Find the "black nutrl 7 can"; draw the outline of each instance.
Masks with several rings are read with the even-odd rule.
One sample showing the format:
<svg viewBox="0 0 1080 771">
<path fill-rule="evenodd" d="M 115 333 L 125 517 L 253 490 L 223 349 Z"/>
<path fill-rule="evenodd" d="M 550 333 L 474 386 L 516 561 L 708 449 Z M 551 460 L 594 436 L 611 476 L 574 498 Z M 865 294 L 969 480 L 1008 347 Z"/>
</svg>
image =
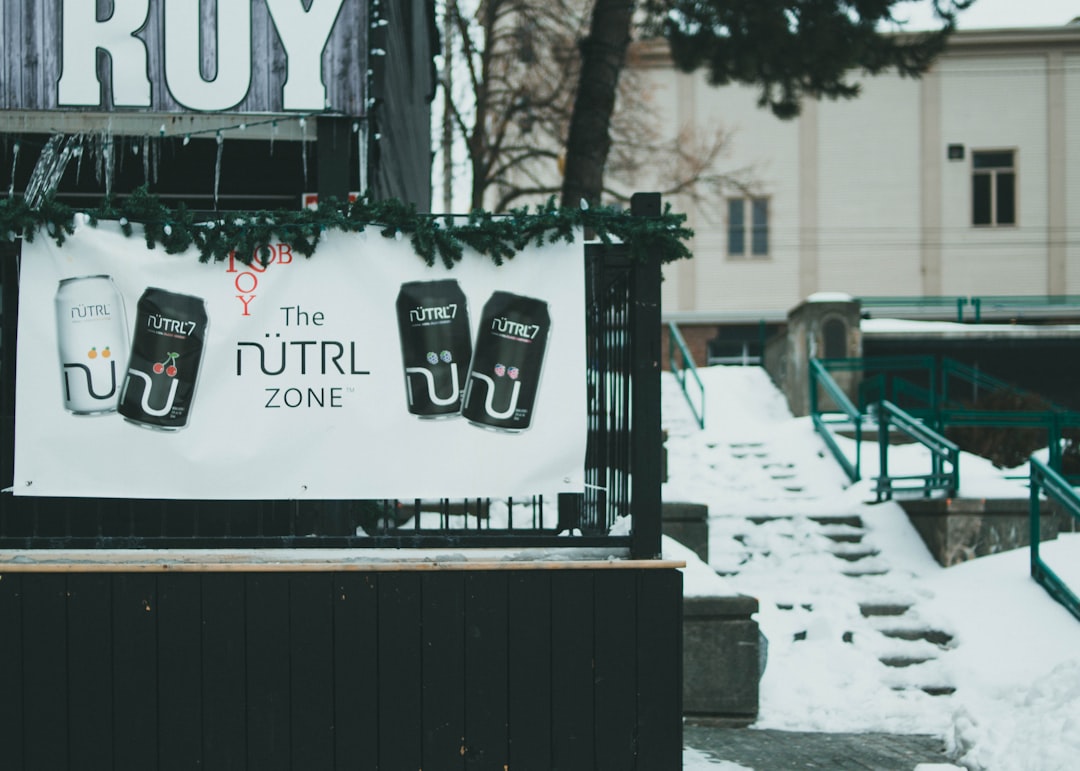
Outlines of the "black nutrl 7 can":
<svg viewBox="0 0 1080 771">
<path fill-rule="evenodd" d="M 519 431 L 527 429 L 531 424 L 551 322 L 547 304 L 540 300 L 496 290 L 484 306 L 464 397 L 462 415 L 474 424 L 505 431 Z"/>
<path fill-rule="evenodd" d="M 409 412 L 420 417 L 431 418 L 457 415 L 460 411 L 465 378 L 472 349 L 466 299 L 456 280 L 442 280 L 407 282 L 401 286 L 396 305 Z"/>
<path fill-rule="evenodd" d="M 131 355 L 118 410 L 127 419 L 138 424 L 164 430 L 177 430 L 187 425 L 193 400 L 206 338 L 208 320 L 204 301 L 200 298 L 151 287 L 146 289 L 138 302 Z"/>
</svg>

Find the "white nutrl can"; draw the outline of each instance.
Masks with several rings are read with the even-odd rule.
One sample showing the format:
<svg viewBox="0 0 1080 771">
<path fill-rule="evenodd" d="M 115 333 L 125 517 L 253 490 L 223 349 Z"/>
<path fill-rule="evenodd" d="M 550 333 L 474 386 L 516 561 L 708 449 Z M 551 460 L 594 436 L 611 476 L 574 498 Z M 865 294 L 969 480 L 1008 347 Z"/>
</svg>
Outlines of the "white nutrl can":
<svg viewBox="0 0 1080 771">
<path fill-rule="evenodd" d="M 114 412 L 117 408 L 119 393 L 128 356 L 128 342 L 129 336 L 123 299 L 109 275 L 94 275 L 67 278 L 60 281 L 55 299 L 62 392 L 64 408 L 75 414 L 86 415 Z"/>
</svg>

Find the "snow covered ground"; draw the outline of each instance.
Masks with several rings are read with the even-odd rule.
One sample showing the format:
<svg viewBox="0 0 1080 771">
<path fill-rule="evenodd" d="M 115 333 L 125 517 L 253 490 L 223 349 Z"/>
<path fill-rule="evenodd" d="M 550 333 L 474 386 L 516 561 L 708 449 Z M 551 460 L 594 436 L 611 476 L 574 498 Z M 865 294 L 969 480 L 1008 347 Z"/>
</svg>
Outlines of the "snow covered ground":
<svg viewBox="0 0 1080 771">
<path fill-rule="evenodd" d="M 863 481 L 852 486 L 813 431 L 809 418 L 792 418 L 781 395 L 761 368 L 711 367 L 700 370 L 706 393 L 707 424 L 699 431 L 673 378 L 665 372 L 663 415 L 667 433 L 669 480 L 664 486 L 664 500 L 706 503 L 710 513 L 710 567 L 671 539 L 665 539 L 665 556 L 686 559 L 686 594 L 748 594 L 760 599 L 758 621 L 768 641 L 768 662 L 761 683 L 759 718 L 753 727 L 799 731 L 920 733 L 942 736 L 958 768 L 1053 771 L 1076 768 L 1080 754 L 1080 623 L 1030 578 L 1027 548 L 980 558 L 946 569 L 936 564 L 897 503 L 874 504 L 870 479 L 877 474 L 876 444 L 863 447 Z M 854 579 L 836 566 L 845 564 L 825 550 L 823 528 L 807 516 L 854 514 L 862 518 L 866 533 L 862 546 L 873 547 L 868 574 Z M 952 635 L 945 650 L 924 641 L 887 641 L 874 631 L 883 621 L 861 615 L 859 605 L 868 602 L 911 604 L 907 619 Z M 961 457 L 961 497 L 1028 497 L 1024 481 L 1009 478 L 1027 470 L 1002 471 L 980 458 L 966 454 Z M 1044 559 L 1076 592 L 1080 587 L 1080 534 L 1065 534 L 1041 547 Z M 930 463 L 916 446 L 903 446 L 890 451 L 890 469 L 926 472 Z M 683 768 L 698 771 L 729 771 L 740 768 L 687 748 Z M 933 647 L 929 661 L 900 669 L 882 664 L 890 644 L 903 656 Z M 955 693 L 935 696 L 905 686 L 931 683 L 955 689 Z M 749 526 L 744 519 L 749 514 L 784 518 Z M 714 571 L 735 572 L 722 578 Z"/>
</svg>

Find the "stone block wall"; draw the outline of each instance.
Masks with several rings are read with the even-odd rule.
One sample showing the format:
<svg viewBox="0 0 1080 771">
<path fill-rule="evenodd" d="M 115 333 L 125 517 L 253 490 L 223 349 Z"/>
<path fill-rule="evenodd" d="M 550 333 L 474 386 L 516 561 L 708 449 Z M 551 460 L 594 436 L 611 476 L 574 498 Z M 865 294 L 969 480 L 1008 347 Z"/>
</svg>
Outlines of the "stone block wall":
<svg viewBox="0 0 1080 771">
<path fill-rule="evenodd" d="M 706 716 L 737 724 L 750 724 L 757 718 L 759 706 L 759 680 L 764 668 L 764 653 L 762 637 L 757 623 L 751 616 L 759 610 L 758 599 L 741 595 L 729 597 L 685 597 L 684 602 L 683 631 L 683 713 L 689 716 Z"/>
<path fill-rule="evenodd" d="M 898 500 L 935 559 L 945 568 L 979 557 L 1030 546 L 1029 505 L 1028 499 L 934 499 Z M 1058 536 L 1060 517 L 1054 506 L 1043 503 L 1040 520 L 1042 541 L 1053 540 Z"/>
<path fill-rule="evenodd" d="M 709 561 L 708 538 L 708 508 L 706 504 L 675 502 L 664 502 L 662 506 L 662 532 L 693 551 L 707 565 Z"/>
</svg>

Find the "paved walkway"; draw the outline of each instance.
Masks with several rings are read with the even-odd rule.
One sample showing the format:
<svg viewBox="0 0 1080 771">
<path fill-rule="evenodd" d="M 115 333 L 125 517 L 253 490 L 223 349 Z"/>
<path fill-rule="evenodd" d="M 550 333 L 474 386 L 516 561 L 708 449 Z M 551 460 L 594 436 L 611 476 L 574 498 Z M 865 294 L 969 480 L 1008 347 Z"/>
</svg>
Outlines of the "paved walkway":
<svg viewBox="0 0 1080 771">
<path fill-rule="evenodd" d="M 949 764 L 943 742 L 937 737 L 916 735 L 821 733 L 792 732 L 743 728 L 717 727 L 687 723 L 684 727 L 684 745 L 707 754 L 720 761 L 726 761 L 760 771 L 785 771 L 789 769 L 823 769 L 829 771 L 912 771 L 920 764 Z"/>
</svg>

